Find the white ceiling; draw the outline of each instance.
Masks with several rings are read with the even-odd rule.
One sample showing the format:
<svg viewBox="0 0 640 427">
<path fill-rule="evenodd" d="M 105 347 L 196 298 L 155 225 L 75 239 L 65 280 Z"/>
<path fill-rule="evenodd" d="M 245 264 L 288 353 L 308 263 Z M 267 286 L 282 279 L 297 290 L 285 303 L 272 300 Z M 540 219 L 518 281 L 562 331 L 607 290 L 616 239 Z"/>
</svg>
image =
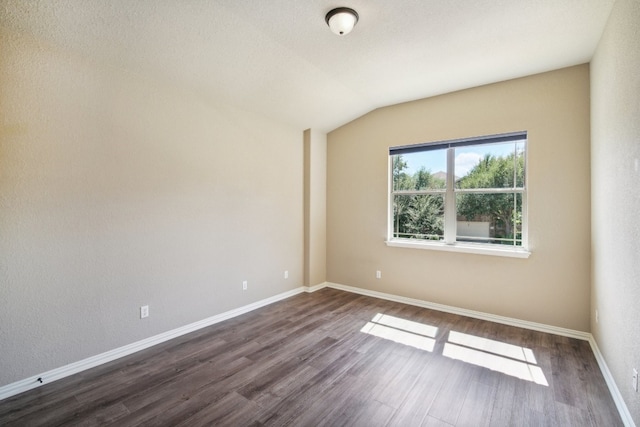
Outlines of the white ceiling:
<svg viewBox="0 0 640 427">
<path fill-rule="evenodd" d="M 588 62 L 593 54 L 615 0 L 194 0 L 0 0 L 0 25 L 24 33 L 106 64 L 196 91 L 206 97 L 265 115 L 303 129 L 331 130 L 379 107 Z M 343 37 L 333 35 L 324 22 L 325 13 L 337 6 L 351 7 L 358 11 L 360 20 L 352 33 Z"/>
</svg>

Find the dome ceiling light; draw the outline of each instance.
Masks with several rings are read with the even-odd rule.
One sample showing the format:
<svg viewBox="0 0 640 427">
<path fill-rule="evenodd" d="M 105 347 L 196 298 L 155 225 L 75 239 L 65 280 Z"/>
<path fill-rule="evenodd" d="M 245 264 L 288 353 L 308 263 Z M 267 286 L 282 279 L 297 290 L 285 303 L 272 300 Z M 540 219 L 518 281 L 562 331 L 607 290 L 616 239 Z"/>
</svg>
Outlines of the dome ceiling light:
<svg viewBox="0 0 640 427">
<path fill-rule="evenodd" d="M 331 10 L 327 13 L 325 20 L 333 33 L 340 36 L 350 33 L 358 21 L 359 17 L 358 13 L 353 9 L 345 7 L 340 7 Z"/>
</svg>

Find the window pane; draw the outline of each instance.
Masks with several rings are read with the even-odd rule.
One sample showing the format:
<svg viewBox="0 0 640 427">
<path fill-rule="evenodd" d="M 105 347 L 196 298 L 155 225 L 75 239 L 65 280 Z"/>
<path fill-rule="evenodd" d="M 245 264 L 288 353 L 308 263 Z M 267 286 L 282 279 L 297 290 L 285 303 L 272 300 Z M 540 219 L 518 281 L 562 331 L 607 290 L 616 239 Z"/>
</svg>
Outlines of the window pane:
<svg viewBox="0 0 640 427">
<path fill-rule="evenodd" d="M 516 193 L 486 194 L 478 193 L 456 195 L 457 211 L 457 241 L 522 246 L 522 194 Z"/>
<path fill-rule="evenodd" d="M 444 233 L 444 195 L 394 195 L 393 201 L 394 221 L 394 230 L 393 237 L 398 238 L 426 239 L 427 240 L 442 240 Z"/>
<path fill-rule="evenodd" d="M 516 188 L 525 188 L 525 141 L 520 141 L 516 143 Z"/>
<path fill-rule="evenodd" d="M 455 162 L 456 188 L 466 189 L 475 188 L 513 188 L 515 181 L 520 189 L 524 187 L 524 141 L 516 141 L 507 143 L 487 144 L 460 147 L 455 149 Z"/>
<path fill-rule="evenodd" d="M 392 156 L 393 166 L 393 191 L 444 189 L 446 185 L 446 149 L 423 152 L 411 153 Z"/>
</svg>

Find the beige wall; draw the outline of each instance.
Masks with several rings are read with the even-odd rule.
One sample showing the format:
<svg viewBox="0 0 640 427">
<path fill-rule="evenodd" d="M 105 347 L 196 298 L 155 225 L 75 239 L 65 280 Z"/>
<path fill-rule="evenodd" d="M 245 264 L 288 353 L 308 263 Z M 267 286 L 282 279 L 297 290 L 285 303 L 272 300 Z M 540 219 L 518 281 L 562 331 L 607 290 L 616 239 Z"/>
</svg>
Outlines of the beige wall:
<svg viewBox="0 0 640 427">
<path fill-rule="evenodd" d="M 309 129 L 304 132 L 304 236 L 305 240 L 304 253 L 304 285 L 310 287 L 322 284 L 326 281 L 326 134 Z"/>
<path fill-rule="evenodd" d="M 594 336 L 636 425 L 640 425 L 640 394 L 632 391 L 632 368 L 640 369 L 640 101 L 640 3 L 636 0 L 617 0 L 591 65 L 592 79 L 592 236 L 592 329 Z M 595 309 L 599 312 L 599 321 L 595 320 Z"/>
<path fill-rule="evenodd" d="M 589 331 L 590 236 L 589 75 L 588 64 L 379 109 L 328 134 L 327 229 L 327 281 L 581 331 Z M 526 130 L 529 136 L 528 157 L 529 240 L 532 253 L 529 259 L 521 259 L 387 247 L 388 151 L 389 146 L 501 133 Z M 375 279 L 375 270 L 382 270 L 382 279 Z"/>
<path fill-rule="evenodd" d="M 0 34 L 0 240 L 0 386 L 146 338 L 303 285 L 303 240 L 302 131 L 205 99 L 145 76 L 135 76 L 48 45 L 45 41 L 29 40 L 3 30 Z M 139 320 L 139 305 L 150 305 L 150 318 Z M 249 290 L 242 292 L 242 280 L 249 280 Z M 289 280 L 283 278 L 283 270 L 289 270 Z"/>
</svg>

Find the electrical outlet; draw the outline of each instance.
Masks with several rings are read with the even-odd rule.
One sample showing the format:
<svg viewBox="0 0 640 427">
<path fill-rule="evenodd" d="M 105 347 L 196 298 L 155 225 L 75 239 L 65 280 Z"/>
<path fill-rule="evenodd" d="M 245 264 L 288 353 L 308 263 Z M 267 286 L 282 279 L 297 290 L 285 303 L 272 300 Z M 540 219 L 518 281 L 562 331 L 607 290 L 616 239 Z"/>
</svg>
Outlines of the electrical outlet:
<svg viewBox="0 0 640 427">
<path fill-rule="evenodd" d="M 632 385 L 635 392 L 638 392 L 638 373 L 637 369 L 634 368 L 633 370 Z"/>
<path fill-rule="evenodd" d="M 149 306 L 147 305 L 145 305 L 140 307 L 140 317 L 141 319 L 145 318 L 149 316 Z"/>
<path fill-rule="evenodd" d="M 248 287 L 248 281 L 243 281 L 242 283 L 242 287 L 244 291 L 246 291 Z"/>
<path fill-rule="evenodd" d="M 284 271 L 284 279 L 288 279 L 289 275 L 289 272 L 288 271 Z"/>
<path fill-rule="evenodd" d="M 379 271 L 376 271 L 376 277 L 377 279 L 381 279 L 381 271 L 377 270 Z"/>
</svg>

